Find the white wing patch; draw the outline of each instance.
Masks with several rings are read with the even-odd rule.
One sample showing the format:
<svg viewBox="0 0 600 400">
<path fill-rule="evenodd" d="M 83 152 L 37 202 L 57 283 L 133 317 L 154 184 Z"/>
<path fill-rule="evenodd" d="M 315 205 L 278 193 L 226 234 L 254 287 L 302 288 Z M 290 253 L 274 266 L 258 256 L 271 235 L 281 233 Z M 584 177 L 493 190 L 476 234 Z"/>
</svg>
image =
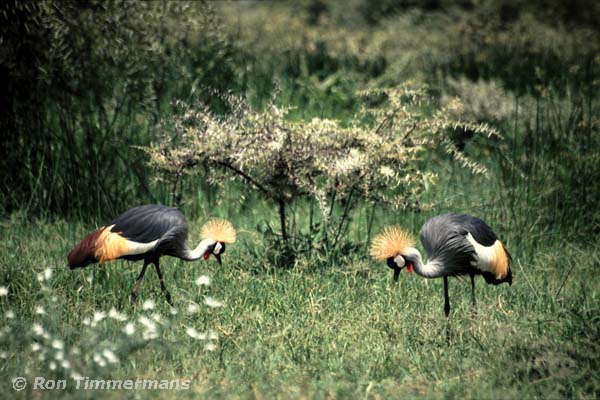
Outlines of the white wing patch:
<svg viewBox="0 0 600 400">
<path fill-rule="evenodd" d="M 127 240 L 128 251 L 127 255 L 133 255 L 142 254 L 147 252 L 151 250 L 155 247 L 159 240 L 157 238 L 157 240 L 147 243 L 143 243 Z"/>
<path fill-rule="evenodd" d="M 475 266 L 482 271 L 485 271 L 495 273 L 494 260 L 495 262 L 495 247 L 498 243 L 498 240 L 491 246 L 487 247 L 480 244 L 474 239 L 470 232 L 467 235 L 467 239 L 473 246 L 477 255 L 478 260 Z"/>
</svg>

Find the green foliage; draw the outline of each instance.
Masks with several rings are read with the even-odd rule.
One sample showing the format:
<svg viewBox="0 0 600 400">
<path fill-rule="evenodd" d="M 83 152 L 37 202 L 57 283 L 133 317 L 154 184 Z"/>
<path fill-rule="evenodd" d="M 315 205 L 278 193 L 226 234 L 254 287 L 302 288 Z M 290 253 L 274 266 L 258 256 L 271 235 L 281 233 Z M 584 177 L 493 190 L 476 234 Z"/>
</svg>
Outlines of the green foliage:
<svg viewBox="0 0 600 400">
<path fill-rule="evenodd" d="M 149 189 L 142 158 L 130 146 L 149 142 L 148 126 L 167 110 L 172 97 L 206 96 L 206 91 L 192 81 L 202 82 L 203 87 L 219 86 L 228 81 L 227 49 L 219 36 L 214 16 L 206 6 L 200 3 L 93 1 L 89 2 L 5 2 L 0 13 L 5 18 L 0 36 L 2 43 L 3 81 L 8 82 L 0 96 L 7 103 L 2 112 L 3 149 L 2 168 L 13 172 L 3 175 L 1 183 L 3 207 L 7 212 L 22 207 L 35 213 L 43 212 L 71 214 L 83 211 L 101 215 L 122 208 L 140 197 L 150 200 L 162 197 Z"/>
</svg>

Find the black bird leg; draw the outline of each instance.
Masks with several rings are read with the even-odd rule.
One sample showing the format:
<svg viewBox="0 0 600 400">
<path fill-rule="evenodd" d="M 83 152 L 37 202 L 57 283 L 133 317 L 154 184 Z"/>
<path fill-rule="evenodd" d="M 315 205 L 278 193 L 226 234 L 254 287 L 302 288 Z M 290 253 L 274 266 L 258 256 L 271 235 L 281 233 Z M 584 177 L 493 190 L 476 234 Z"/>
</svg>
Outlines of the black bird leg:
<svg viewBox="0 0 600 400">
<path fill-rule="evenodd" d="M 159 267 L 159 263 L 158 258 L 154 263 L 156 272 L 158 276 L 160 282 L 160 286 L 162 291 L 165 295 L 166 299 L 169 304 L 169 305 L 173 306 L 173 302 L 172 301 L 171 296 L 165 285 L 164 281 L 163 276 Z"/>
<path fill-rule="evenodd" d="M 476 313 L 476 304 L 475 291 L 475 287 L 474 274 L 470 274 L 471 281 L 472 295 L 472 311 L 475 315 Z"/>
<path fill-rule="evenodd" d="M 146 271 L 146 269 L 148 264 L 145 260 L 141 271 L 137 278 L 131 293 L 131 302 L 134 303 L 136 302 L 139 288 L 142 280 Z"/>
<path fill-rule="evenodd" d="M 445 302 L 444 306 L 444 310 L 446 318 L 446 340 L 449 345 L 451 341 L 450 321 L 449 316 L 450 311 L 450 307 L 448 291 L 448 279 L 445 275 L 443 278 L 444 282 L 444 298 Z"/>
<path fill-rule="evenodd" d="M 445 275 L 443 278 L 444 284 L 444 297 L 445 301 L 444 308 L 445 316 L 448 317 L 450 312 L 450 307 L 448 291 L 448 279 Z"/>
</svg>

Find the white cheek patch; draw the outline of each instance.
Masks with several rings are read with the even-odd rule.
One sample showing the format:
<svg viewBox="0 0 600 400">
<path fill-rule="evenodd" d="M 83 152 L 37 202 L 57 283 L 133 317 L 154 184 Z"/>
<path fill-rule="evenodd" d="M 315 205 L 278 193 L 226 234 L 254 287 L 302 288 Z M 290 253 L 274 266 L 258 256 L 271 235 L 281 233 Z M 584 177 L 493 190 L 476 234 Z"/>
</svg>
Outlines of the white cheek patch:
<svg viewBox="0 0 600 400">
<path fill-rule="evenodd" d="M 395 264 L 400 268 L 404 267 L 405 263 L 405 261 L 403 257 L 401 256 L 396 256 L 394 259 Z"/>
<path fill-rule="evenodd" d="M 213 253 L 214 254 L 220 254 L 222 249 L 222 246 L 220 242 L 217 242 L 214 248 Z"/>
</svg>

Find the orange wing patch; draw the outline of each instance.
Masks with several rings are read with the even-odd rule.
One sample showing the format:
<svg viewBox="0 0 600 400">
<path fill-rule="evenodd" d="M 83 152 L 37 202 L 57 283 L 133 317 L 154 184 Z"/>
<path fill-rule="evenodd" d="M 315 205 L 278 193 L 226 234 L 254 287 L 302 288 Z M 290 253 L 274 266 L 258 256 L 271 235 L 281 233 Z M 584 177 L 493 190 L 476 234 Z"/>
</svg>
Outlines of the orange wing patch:
<svg viewBox="0 0 600 400">
<path fill-rule="evenodd" d="M 507 275 L 510 269 L 510 260 L 508 255 L 502 243 L 498 239 L 493 246 L 494 255 L 491 264 L 491 266 L 496 277 L 496 279 L 504 279 Z"/>
<path fill-rule="evenodd" d="M 100 263 L 116 259 L 120 257 L 128 254 L 129 248 L 127 239 L 114 232 L 111 232 L 111 228 L 115 225 L 108 226 L 100 234 L 96 242 L 95 251 L 95 256 Z"/>
</svg>

